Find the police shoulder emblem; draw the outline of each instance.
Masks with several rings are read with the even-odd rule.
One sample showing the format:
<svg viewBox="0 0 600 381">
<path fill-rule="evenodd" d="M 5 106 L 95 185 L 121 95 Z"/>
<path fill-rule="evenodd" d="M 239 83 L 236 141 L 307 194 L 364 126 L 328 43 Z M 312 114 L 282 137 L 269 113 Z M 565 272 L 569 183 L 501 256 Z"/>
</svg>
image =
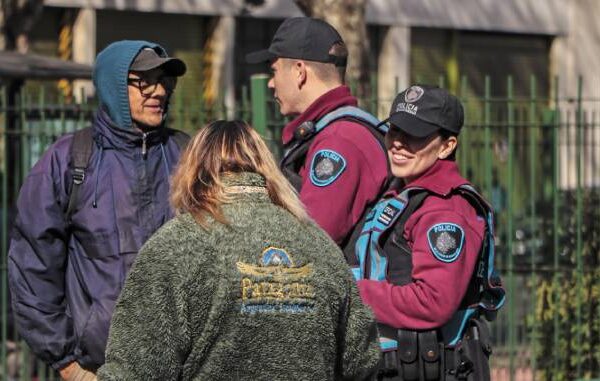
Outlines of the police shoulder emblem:
<svg viewBox="0 0 600 381">
<path fill-rule="evenodd" d="M 452 223 L 440 223 L 430 227 L 427 233 L 427 236 L 430 248 L 435 257 L 439 260 L 446 263 L 454 262 L 460 255 L 464 241 L 464 231 L 459 225 Z"/>
<path fill-rule="evenodd" d="M 346 168 L 346 161 L 342 155 L 332 150 L 319 150 L 313 157 L 310 169 L 310 178 L 312 183 L 317 186 L 324 187 L 334 182 Z"/>
</svg>

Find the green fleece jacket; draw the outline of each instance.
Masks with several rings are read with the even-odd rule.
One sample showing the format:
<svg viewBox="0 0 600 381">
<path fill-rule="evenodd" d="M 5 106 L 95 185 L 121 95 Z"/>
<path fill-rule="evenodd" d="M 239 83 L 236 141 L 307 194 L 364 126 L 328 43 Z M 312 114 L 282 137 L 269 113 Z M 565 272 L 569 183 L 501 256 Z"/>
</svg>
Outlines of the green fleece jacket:
<svg viewBox="0 0 600 381">
<path fill-rule="evenodd" d="M 371 311 L 363 305 L 342 254 L 334 242 L 314 224 L 300 222 L 288 212 L 272 203 L 266 193 L 264 178 L 257 174 L 244 173 L 228 178 L 228 185 L 242 191 L 233 202 L 222 207 L 230 226 L 212 221 L 209 231 L 202 229 L 189 214 L 180 215 L 165 225 L 143 246 L 129 275 L 116 307 L 111 326 L 105 364 L 97 373 L 100 381 L 137 380 L 361 380 L 372 378 L 379 359 L 376 326 Z"/>
</svg>

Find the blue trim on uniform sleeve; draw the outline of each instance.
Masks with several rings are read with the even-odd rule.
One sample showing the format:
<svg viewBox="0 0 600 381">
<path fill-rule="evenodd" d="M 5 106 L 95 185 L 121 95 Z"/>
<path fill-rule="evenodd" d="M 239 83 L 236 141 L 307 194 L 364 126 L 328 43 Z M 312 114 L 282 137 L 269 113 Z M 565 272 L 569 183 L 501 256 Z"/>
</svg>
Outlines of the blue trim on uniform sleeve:
<svg viewBox="0 0 600 381">
<path fill-rule="evenodd" d="M 395 340 L 384 337 L 380 337 L 379 340 L 380 347 L 382 351 L 387 352 L 385 351 L 397 350 L 398 348 L 398 342 Z"/>
<path fill-rule="evenodd" d="M 489 259 L 489 264 L 487 278 L 490 279 L 494 272 L 494 268 L 495 246 L 495 236 L 491 233 L 493 230 L 493 217 L 492 213 L 488 213 L 487 218 L 487 222 L 490 229 L 486 232 L 487 236 L 485 238 L 489 239 L 488 252 L 487 254 Z"/>
<path fill-rule="evenodd" d="M 315 127 L 315 131 L 317 132 L 324 128 L 334 121 L 341 118 L 347 117 L 351 117 L 359 119 L 363 121 L 372 125 L 373 127 L 381 129 L 384 134 L 387 130 L 383 126 L 379 128 L 380 122 L 376 117 L 369 113 L 357 107 L 353 106 L 345 106 L 337 109 L 329 113 L 324 116 L 316 123 Z"/>
<path fill-rule="evenodd" d="M 449 346 L 455 346 L 462 339 L 467 323 L 471 318 L 475 314 L 476 310 L 472 308 L 468 308 L 463 310 L 458 310 L 453 316 L 450 321 L 443 326 L 441 330 L 444 341 L 448 343 Z"/>
</svg>

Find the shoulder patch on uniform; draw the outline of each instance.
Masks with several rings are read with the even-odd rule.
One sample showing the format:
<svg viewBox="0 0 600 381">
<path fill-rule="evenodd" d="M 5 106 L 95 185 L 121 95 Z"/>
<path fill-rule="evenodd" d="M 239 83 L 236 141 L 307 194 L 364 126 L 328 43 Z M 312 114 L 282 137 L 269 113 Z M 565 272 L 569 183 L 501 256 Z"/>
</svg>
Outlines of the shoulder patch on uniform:
<svg viewBox="0 0 600 381">
<path fill-rule="evenodd" d="M 310 178 L 312 183 L 317 186 L 322 187 L 326 186 L 334 182 L 344 170 L 346 167 L 346 161 L 342 155 L 332 150 L 326 150 L 319 150 L 313 157 L 310 169 Z"/>
<path fill-rule="evenodd" d="M 464 241 L 464 231 L 459 225 L 452 223 L 440 223 L 430 227 L 427 233 L 427 236 L 430 248 L 435 257 L 439 260 L 446 263 L 454 262 L 460 255 Z"/>
</svg>

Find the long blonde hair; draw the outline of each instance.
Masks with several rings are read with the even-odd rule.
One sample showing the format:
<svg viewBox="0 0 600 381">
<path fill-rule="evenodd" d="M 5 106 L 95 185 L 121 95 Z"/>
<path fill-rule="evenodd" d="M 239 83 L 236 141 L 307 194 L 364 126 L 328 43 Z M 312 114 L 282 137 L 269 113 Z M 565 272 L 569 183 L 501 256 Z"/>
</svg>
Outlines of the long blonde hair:
<svg viewBox="0 0 600 381">
<path fill-rule="evenodd" d="M 170 200 L 173 207 L 179 213 L 188 211 L 203 228 L 209 229 L 206 217 L 210 216 L 220 223 L 228 224 L 221 208 L 222 204 L 231 202 L 232 198 L 231 194 L 226 193 L 222 178 L 226 173 L 247 172 L 254 172 L 264 176 L 268 194 L 273 203 L 285 209 L 302 222 L 307 222 L 309 218 L 294 189 L 279 170 L 271 153 L 259 134 L 245 122 L 219 120 L 209 124 L 200 130 L 192 139 L 183 154 L 173 176 Z"/>
</svg>

